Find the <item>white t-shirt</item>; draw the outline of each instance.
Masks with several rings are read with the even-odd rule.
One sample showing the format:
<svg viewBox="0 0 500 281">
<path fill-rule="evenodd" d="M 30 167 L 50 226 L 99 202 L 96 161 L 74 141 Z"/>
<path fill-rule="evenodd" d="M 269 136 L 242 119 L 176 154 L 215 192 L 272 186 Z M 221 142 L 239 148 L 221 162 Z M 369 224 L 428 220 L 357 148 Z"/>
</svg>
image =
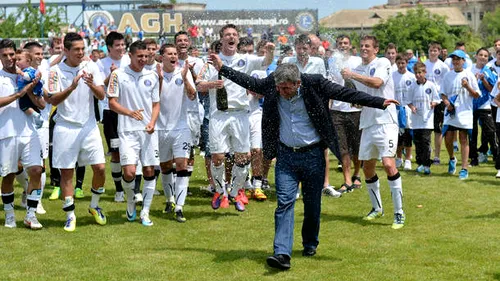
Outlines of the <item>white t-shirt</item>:
<svg viewBox="0 0 500 281">
<path fill-rule="evenodd" d="M 143 109 L 143 120 L 137 120 L 131 117 L 120 114 L 118 116 L 118 132 L 135 131 L 145 131 L 145 128 L 151 120 L 152 116 L 152 104 L 159 101 L 159 80 L 156 72 L 144 69 L 140 72 L 135 72 L 128 66 L 123 69 L 116 69 L 111 75 L 107 91 L 108 98 L 117 98 L 118 103 L 122 106 L 133 111 Z"/>
<path fill-rule="evenodd" d="M 18 99 L 3 107 L 0 107 L 0 139 L 18 136 L 31 136 L 35 131 L 32 120 L 19 108 L 19 99 Z M 0 70 L 0 97 L 7 97 L 17 92 L 17 74 L 13 74 L 9 73 L 4 70 Z"/>
<path fill-rule="evenodd" d="M 41 80 L 43 83 L 44 89 L 48 91 L 48 80 L 50 65 L 47 59 L 43 59 L 40 65 L 37 69 L 37 73 L 41 73 Z M 42 125 L 42 127 L 47 128 L 49 128 L 49 122 L 50 114 L 52 110 L 52 106 L 50 103 L 46 103 L 46 105 L 44 109 L 39 111 L 42 118 L 44 121 Z"/>
<path fill-rule="evenodd" d="M 234 70 L 249 74 L 254 70 L 264 70 L 268 67 L 261 65 L 266 57 L 258 57 L 254 55 L 242 54 L 237 53 L 233 56 L 229 57 L 220 53 L 219 55 L 224 65 L 233 68 Z M 235 110 L 249 110 L 249 106 L 246 89 L 238 85 L 232 81 L 223 77 L 222 78 L 228 97 L 228 108 Z M 218 80 L 218 71 L 214 69 L 211 65 L 208 70 L 204 74 L 202 80 L 207 81 L 214 81 Z M 217 112 L 216 95 L 216 89 L 209 89 L 210 101 L 210 114 Z"/>
<path fill-rule="evenodd" d="M 85 83 L 83 78 L 81 78 L 76 89 L 62 102 L 57 107 L 56 122 L 64 122 L 81 127 L 91 120 L 90 122 L 95 123 L 94 102 L 94 94 L 90 88 Z M 93 74 L 93 80 L 95 85 L 100 86 L 104 85 L 101 73 L 95 63 L 91 61 L 83 61 L 76 67 L 70 67 L 64 61 L 50 68 L 48 87 L 49 93 L 56 93 L 64 90 L 71 86 L 73 79 L 84 71 L 89 74 Z"/>
<path fill-rule="evenodd" d="M 324 76 L 326 79 L 326 70 L 324 61 L 321 58 L 317 57 L 310 56 L 306 65 L 304 67 L 297 59 L 297 57 L 285 57 L 282 62 L 283 63 L 289 63 L 297 65 L 301 73 L 312 74 L 320 74 Z"/>
<path fill-rule="evenodd" d="M 251 94 L 248 94 L 247 96 L 249 100 L 250 110 L 250 114 L 257 113 L 262 113 L 262 109 L 259 102 L 259 98 L 255 95 Z M 262 79 L 267 77 L 267 72 L 263 70 L 253 70 L 250 75 L 253 77 L 257 78 Z"/>
<path fill-rule="evenodd" d="M 201 70 L 203 67 L 204 63 L 202 59 L 190 56 L 188 56 L 188 62 L 190 65 L 194 65 L 193 67 L 194 73 L 199 74 Z M 197 97 L 193 100 L 187 100 L 187 108 L 188 112 L 199 112 L 199 104 L 200 104 Z M 181 68 L 185 66 L 184 65 L 185 60 L 178 59 L 178 63 Z M 191 73 L 188 72 L 188 76 L 192 77 Z"/>
<path fill-rule="evenodd" d="M 362 109 L 353 106 L 349 103 L 333 100 L 332 104 L 330 109 L 339 111 L 344 112 L 358 112 Z M 338 70 L 335 70 L 335 61 L 330 59 L 329 63 L 329 67 L 330 79 L 334 82 L 343 86 L 345 85 L 345 81 Z M 351 70 L 359 66 L 362 62 L 362 58 L 355 56 L 349 56 L 346 61 L 343 62 L 343 67 Z"/>
<path fill-rule="evenodd" d="M 409 90 L 408 95 L 408 102 L 415 106 L 417 110 L 415 114 L 410 111 L 411 125 L 411 129 L 434 129 L 434 122 L 433 124 L 434 117 L 434 109 L 431 109 L 431 102 L 441 103 L 439 92 L 436 85 L 432 81 L 427 80 L 424 84 L 413 83 Z"/>
<path fill-rule="evenodd" d="M 434 63 L 427 59 L 424 63 L 426 67 L 426 79 L 429 81 L 434 83 L 438 90 L 439 92 L 440 88 L 441 82 L 446 74 L 450 71 L 450 68 L 442 61 L 438 59 L 438 60 Z"/>
<path fill-rule="evenodd" d="M 399 101 L 402 106 L 409 104 L 408 93 L 410 88 L 416 83 L 416 79 L 414 74 L 409 71 L 407 71 L 403 74 L 402 74 L 398 71 L 394 71 L 396 72 L 392 72 L 392 78 L 394 83 L 395 95 L 394 95 L 396 100 Z"/>
<path fill-rule="evenodd" d="M 152 71 L 156 71 L 156 67 L 158 64 L 158 62 L 156 61 L 154 61 L 153 64 L 149 65 L 151 64 L 146 64 L 144 67 L 144 69 Z"/>
<path fill-rule="evenodd" d="M 104 80 L 111 74 L 111 70 L 110 69 L 113 63 L 118 69 L 123 69 L 129 65 L 130 63 L 130 57 L 126 54 L 119 60 L 114 60 L 110 57 L 108 56 L 101 60 L 98 60 L 97 64 L 102 74 L 102 76 Z M 107 97 L 105 97 L 101 102 L 104 110 L 109 110 L 109 103 Z"/>
<path fill-rule="evenodd" d="M 183 68 L 177 67 L 172 73 L 168 73 L 164 72 L 160 100 L 160 113 L 157 125 L 157 130 L 189 129 L 187 118 L 187 107 L 189 99 L 187 96 L 184 82 L 181 73 Z M 187 78 L 192 87 L 195 88 L 192 76 L 189 72 Z"/>
<path fill-rule="evenodd" d="M 461 84 L 463 79 L 467 79 L 473 90 L 481 94 L 475 75 L 470 70 L 465 69 L 462 71 L 457 73 L 456 71 L 451 71 L 446 74 L 442 82 L 441 89 L 441 93 L 447 96 L 449 100 L 456 99 L 454 103 L 455 109 L 455 115 L 449 115 L 447 109 L 445 109 L 445 115 L 443 124 L 452 126 L 463 129 L 473 129 L 473 98 L 465 88 Z"/>
<path fill-rule="evenodd" d="M 391 76 L 391 66 L 390 61 L 386 58 L 375 58 L 367 65 L 362 64 L 356 67 L 353 71 L 364 76 L 381 78 L 384 84 L 378 89 L 369 87 L 357 81 L 353 80 L 356 86 L 357 90 L 365 92 L 371 95 L 388 99 L 394 99 L 394 87 L 393 80 Z M 360 130 L 376 124 L 398 124 L 397 112 L 395 105 L 390 105 L 385 110 L 368 107 L 363 107 L 361 112 L 360 123 Z"/>
</svg>

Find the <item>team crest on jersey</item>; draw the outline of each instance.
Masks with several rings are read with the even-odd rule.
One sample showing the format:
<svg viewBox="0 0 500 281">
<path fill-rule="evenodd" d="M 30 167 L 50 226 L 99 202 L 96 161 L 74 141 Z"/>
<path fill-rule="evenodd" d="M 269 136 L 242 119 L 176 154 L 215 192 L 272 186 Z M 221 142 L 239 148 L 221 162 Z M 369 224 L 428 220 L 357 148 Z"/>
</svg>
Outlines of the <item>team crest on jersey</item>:
<svg viewBox="0 0 500 281">
<path fill-rule="evenodd" d="M 431 94 L 431 89 L 429 88 L 428 87 L 425 91 L 426 94 Z"/>
<path fill-rule="evenodd" d="M 441 73 L 440 69 L 435 69 L 434 72 L 436 75 L 440 75 Z"/>
<path fill-rule="evenodd" d="M 370 73 L 369 71 L 370 76 L 373 76 L 375 73 L 375 68 L 370 69 Z"/>
<path fill-rule="evenodd" d="M 406 82 L 405 82 L 407 86 L 410 86 L 412 82 L 410 81 L 412 80 L 406 80 Z"/>
<path fill-rule="evenodd" d="M 240 59 L 237 64 L 240 68 L 241 67 L 245 66 L 246 63 L 245 62 L 243 59 Z"/>
<path fill-rule="evenodd" d="M 251 76 L 255 78 L 259 78 L 259 75 L 256 73 L 252 74 Z"/>
<path fill-rule="evenodd" d="M 152 83 L 149 79 L 145 79 L 147 80 L 144 80 L 144 85 L 149 87 L 150 85 L 151 87 Z"/>
<path fill-rule="evenodd" d="M 183 84 L 183 80 L 181 78 L 177 78 L 175 81 L 175 84 L 179 86 Z"/>
</svg>

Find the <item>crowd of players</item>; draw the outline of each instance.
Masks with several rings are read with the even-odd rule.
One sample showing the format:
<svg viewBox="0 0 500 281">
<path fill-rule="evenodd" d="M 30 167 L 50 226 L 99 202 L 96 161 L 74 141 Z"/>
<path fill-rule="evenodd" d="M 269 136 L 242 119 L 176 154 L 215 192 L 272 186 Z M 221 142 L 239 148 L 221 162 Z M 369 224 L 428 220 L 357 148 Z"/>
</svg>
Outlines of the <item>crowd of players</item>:
<svg viewBox="0 0 500 281">
<path fill-rule="evenodd" d="M 32 229 L 43 228 L 35 215 L 45 213 L 41 199 L 46 182 L 45 159 L 49 159 L 53 189 L 50 200 L 63 198 L 63 209 L 66 213 L 65 231 L 74 231 L 76 227 L 75 198 L 83 198 L 82 184 L 85 166 L 91 165 L 93 172 L 89 212 L 98 224 L 106 225 L 106 217 L 99 205 L 100 196 L 104 193 L 105 171 L 105 155 L 98 123 L 103 122 L 103 130 L 110 156 L 111 176 L 115 184 L 115 202 L 127 202 L 126 214 L 129 221 L 137 220 L 136 205 L 141 204 L 140 221 L 145 226 L 154 225 L 148 214 L 159 177 L 166 199 L 165 213 L 172 213 L 177 221 L 186 222 L 183 209 L 194 164 L 194 146 L 199 145 L 203 152 L 213 209 L 226 208 L 232 203 L 237 211 L 244 211 L 249 198 L 266 201 L 265 189 L 269 188 L 267 177 L 272 161 L 262 156 L 262 95 L 248 91 L 218 74 L 209 58 L 200 59 L 186 31 L 177 32 L 173 43 L 160 46 L 153 39 L 137 40 L 126 49 L 124 35 L 113 31 L 105 37 L 108 54 L 105 58 L 97 49 L 86 57 L 84 40 L 78 33 L 69 33 L 63 38 L 51 40 L 51 58 L 43 59 L 43 47 L 37 42 L 28 42 L 20 49 L 9 39 L 0 40 L 0 60 L 4 68 L 0 71 L 0 171 L 6 227 L 15 227 L 13 182 L 15 178 L 24 187 L 23 202 L 28 210 L 23 224 Z M 263 39 L 254 45 L 254 38 L 241 38 L 237 26 L 229 24 L 220 29 L 220 39 L 212 43 L 209 53 L 218 54 L 224 65 L 258 78 L 264 78 L 280 63 L 296 64 L 302 73 L 319 74 L 343 86 L 352 87 L 375 96 L 397 99 L 401 105 L 384 110 L 368 108 L 331 100 L 330 111 L 339 142 L 334 152 L 342 168 L 344 182 L 337 190 L 330 184 L 327 164 L 324 182 L 323 195 L 337 197 L 361 187 L 361 166 L 364 172 L 372 209 L 364 219 L 372 220 L 382 216 L 383 211 L 375 165 L 381 158 L 391 191 L 395 216 L 393 228 L 403 228 L 405 219 L 402 207 L 402 185 L 398 167 L 411 171 L 412 143 L 416 146 L 416 172 L 431 175 L 431 164 L 439 164 L 442 135 L 449 155 L 449 174 L 456 173 L 455 142 L 458 134 L 462 156 L 461 180 L 468 177 L 469 155 L 473 166 L 486 161 L 488 151 L 493 152 L 500 178 L 500 162 L 497 156 L 498 124 L 497 116 L 498 68 L 496 58 L 490 59 L 490 51 L 484 47 L 477 51 L 474 65 L 460 42 L 450 56 L 444 55 L 438 42 L 430 43 L 426 62 L 418 61 L 410 50 L 398 56 L 396 44 L 386 46 L 384 59 L 377 57 L 380 48 L 376 37 L 366 36 L 361 39 L 359 56 L 352 55 L 350 37 L 343 35 L 336 37 L 336 51 L 321 55 L 321 39 L 314 35 L 299 35 L 294 41 L 294 48 L 282 48 L 279 58 L 275 59 L 275 45 Z M 477 148 L 478 120 L 482 127 L 482 146 Z M 432 130 L 435 134 L 434 160 L 430 156 Z M 500 55 L 500 39 L 495 44 L 496 55 Z M 77 186 L 72 185 L 76 170 Z M 326 149 L 324 156 L 328 161 L 329 153 Z M 144 181 L 141 193 L 141 177 Z M 363 147 L 367 143 L 376 145 Z"/>
</svg>

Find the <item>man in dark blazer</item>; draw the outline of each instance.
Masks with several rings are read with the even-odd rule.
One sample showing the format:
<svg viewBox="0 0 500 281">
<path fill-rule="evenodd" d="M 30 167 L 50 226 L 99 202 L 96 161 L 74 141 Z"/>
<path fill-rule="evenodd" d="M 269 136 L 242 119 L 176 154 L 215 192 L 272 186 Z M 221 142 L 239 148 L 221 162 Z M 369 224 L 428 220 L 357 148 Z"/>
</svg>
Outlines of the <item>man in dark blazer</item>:
<svg viewBox="0 0 500 281">
<path fill-rule="evenodd" d="M 247 89 L 265 96 L 263 107 L 262 133 L 264 158 L 270 159 L 277 158 L 275 173 L 276 190 L 278 207 L 275 212 L 275 224 L 274 255 L 267 258 L 268 266 L 284 270 L 289 269 L 293 243 L 294 215 L 295 198 L 299 182 L 302 183 L 304 210 L 304 219 L 302 230 L 303 256 L 314 256 L 319 242 L 318 238 L 320 223 L 321 199 L 325 169 L 325 159 L 322 151 L 327 147 L 334 151 L 336 143 L 336 133 L 328 109 L 328 101 L 332 99 L 382 109 L 393 104 L 399 104 L 396 100 L 376 97 L 332 83 L 321 75 L 315 74 L 301 74 L 295 64 L 281 64 L 274 73 L 263 79 L 258 79 L 224 66 L 218 55 L 211 55 L 213 64 L 220 74 Z"/>
</svg>

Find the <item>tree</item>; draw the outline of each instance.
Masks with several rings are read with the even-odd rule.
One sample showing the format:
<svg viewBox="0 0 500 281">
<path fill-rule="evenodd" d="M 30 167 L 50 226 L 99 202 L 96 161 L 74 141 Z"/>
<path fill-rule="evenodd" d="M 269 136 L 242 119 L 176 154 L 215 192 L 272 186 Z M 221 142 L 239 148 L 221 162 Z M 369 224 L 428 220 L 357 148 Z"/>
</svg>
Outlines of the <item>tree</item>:
<svg viewBox="0 0 500 281">
<path fill-rule="evenodd" d="M 446 17 L 431 13 L 420 5 L 413 9 L 409 9 L 405 14 L 399 13 L 395 16 L 376 25 L 373 30 L 373 34 L 378 38 L 381 46 L 385 46 L 391 42 L 395 43 L 401 51 L 408 49 L 427 52 L 429 42 L 437 41 L 441 43 L 443 47 L 453 49 L 457 41 L 463 41 L 470 46 L 473 42 L 476 46 L 478 38 L 474 37 L 469 27 L 464 27 L 452 28 L 446 22 Z"/>
<path fill-rule="evenodd" d="M 493 44 L 494 40 L 500 38 L 500 7 L 497 7 L 494 11 L 485 13 L 483 19 L 479 28 L 480 33 L 482 38 L 488 45 Z"/>
<path fill-rule="evenodd" d="M 9 14 L 0 25 L 0 38 L 38 38 L 41 34 L 41 18 L 42 16 L 37 6 L 33 6 L 30 1 L 18 8 L 16 12 Z M 59 30 L 61 26 L 62 26 L 68 23 L 63 22 L 59 15 L 61 14 L 63 8 L 55 6 L 46 6 L 46 15 L 43 15 L 43 21 L 44 37 L 46 37 L 47 33 L 50 29 Z"/>
</svg>

